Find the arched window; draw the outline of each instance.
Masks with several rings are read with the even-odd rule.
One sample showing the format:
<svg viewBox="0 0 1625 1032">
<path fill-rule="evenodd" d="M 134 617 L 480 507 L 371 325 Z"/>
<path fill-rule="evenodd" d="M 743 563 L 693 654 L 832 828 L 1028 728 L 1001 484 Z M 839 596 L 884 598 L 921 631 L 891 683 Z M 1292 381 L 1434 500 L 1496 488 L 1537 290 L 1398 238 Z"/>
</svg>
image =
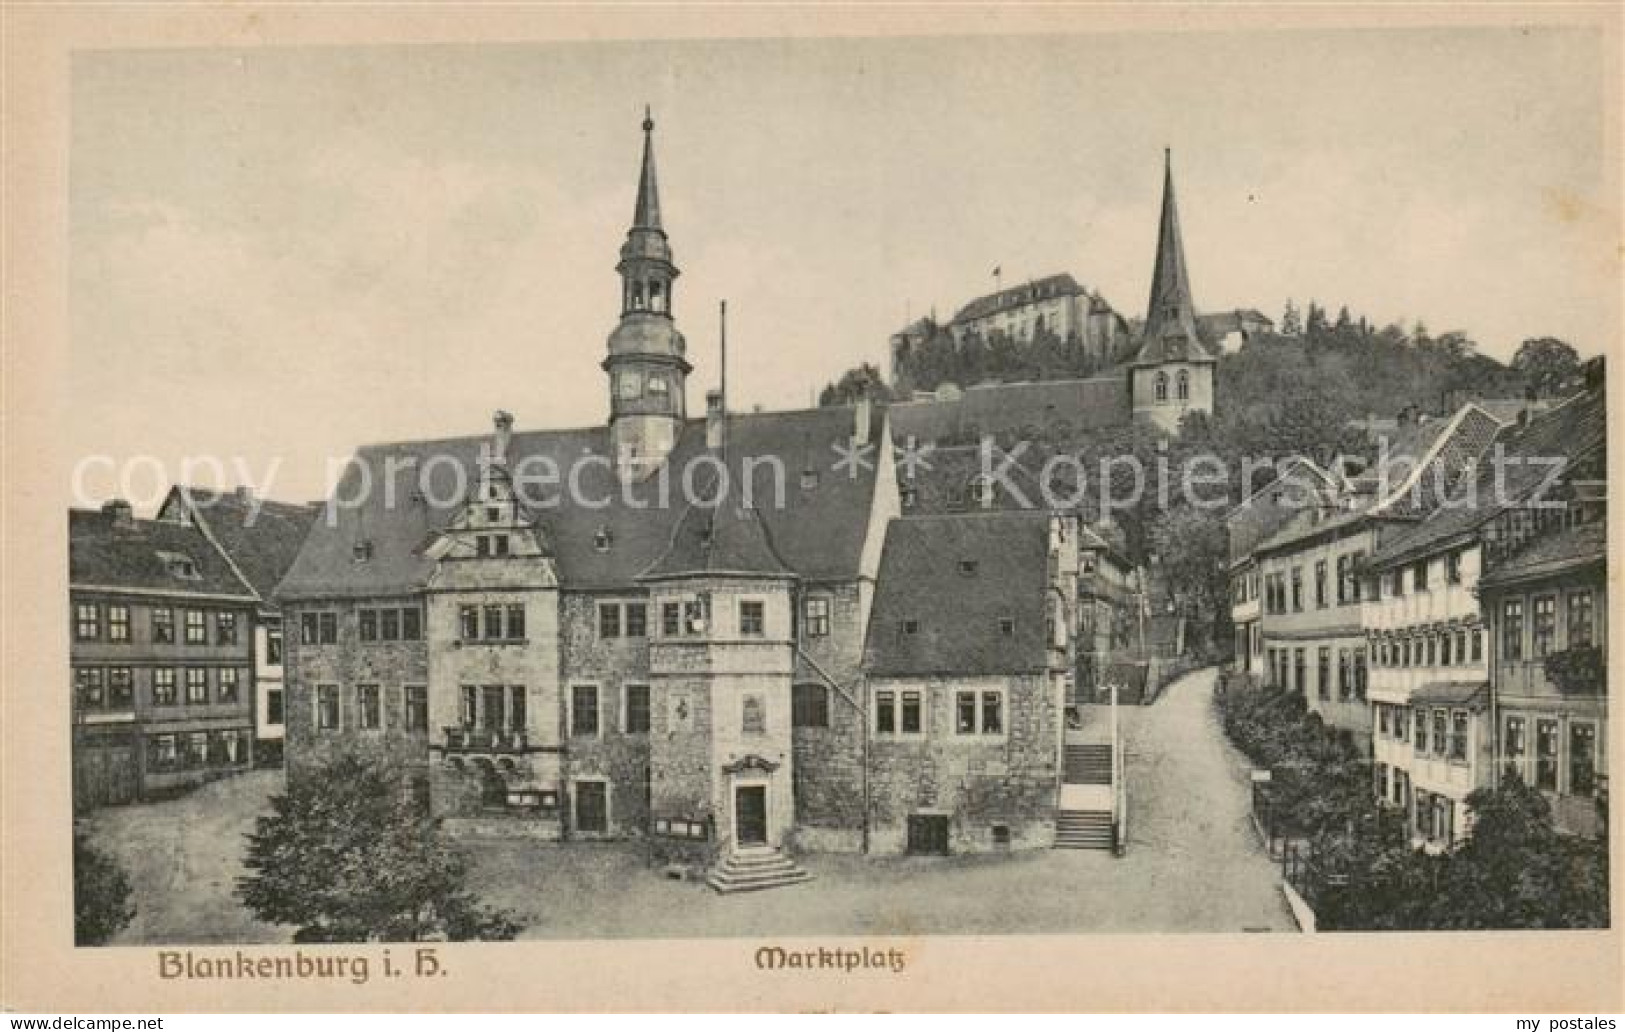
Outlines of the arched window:
<svg viewBox="0 0 1625 1032">
<path fill-rule="evenodd" d="M 1159 403 L 1168 401 L 1168 378 L 1165 372 L 1158 372 L 1155 377 L 1154 384 L 1154 400 Z"/>
<path fill-rule="evenodd" d="M 1183 401 L 1189 400 L 1190 394 L 1190 389 L 1189 374 L 1187 370 L 1182 370 L 1177 374 L 1176 385 L 1176 395 L 1178 400 Z"/>
</svg>

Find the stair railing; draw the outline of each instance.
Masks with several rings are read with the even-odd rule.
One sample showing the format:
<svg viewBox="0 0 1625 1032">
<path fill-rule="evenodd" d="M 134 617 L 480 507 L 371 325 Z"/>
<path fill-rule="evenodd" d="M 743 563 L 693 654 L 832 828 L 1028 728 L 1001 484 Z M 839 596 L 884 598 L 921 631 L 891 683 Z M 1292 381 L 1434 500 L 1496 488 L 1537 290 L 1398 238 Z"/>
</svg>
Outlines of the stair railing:
<svg viewBox="0 0 1625 1032">
<path fill-rule="evenodd" d="M 1111 773 L 1113 796 L 1113 849 L 1115 855 L 1122 856 L 1126 850 L 1127 828 L 1126 787 L 1125 783 L 1121 728 L 1117 712 L 1117 687 L 1114 682 L 1111 691 L 1112 720 L 1111 725 L 1112 734 Z"/>
</svg>

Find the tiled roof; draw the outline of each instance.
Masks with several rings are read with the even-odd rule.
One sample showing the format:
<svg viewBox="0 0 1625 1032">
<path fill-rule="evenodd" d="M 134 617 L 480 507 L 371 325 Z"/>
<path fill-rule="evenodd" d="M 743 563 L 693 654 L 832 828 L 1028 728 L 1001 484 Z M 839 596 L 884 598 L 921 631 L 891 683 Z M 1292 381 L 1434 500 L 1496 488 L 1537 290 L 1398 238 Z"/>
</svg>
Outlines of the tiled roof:
<svg viewBox="0 0 1625 1032">
<path fill-rule="evenodd" d="M 1049 276 L 976 298 L 960 308 L 953 318 L 954 324 L 977 320 L 1007 310 L 1055 297 L 1074 296 L 1086 293 L 1070 274 L 1063 273 Z"/>
<path fill-rule="evenodd" d="M 268 600 L 296 557 L 317 515 L 313 507 L 252 498 L 235 492 L 223 493 L 192 487 L 177 486 L 173 491 L 190 499 L 193 518 L 206 524 L 206 529 L 260 597 Z"/>
<path fill-rule="evenodd" d="M 865 665 L 870 674 L 880 676 L 1005 674 L 1043 670 L 1047 665 L 1046 633 L 1048 558 L 1048 518 L 1040 513 L 996 513 L 971 515 L 908 517 L 892 521 L 888 529 L 869 631 Z M 1002 634 L 1000 620 L 1014 620 L 1011 635 Z M 904 633 L 907 620 L 916 624 L 914 633 Z"/>
<path fill-rule="evenodd" d="M 233 597 L 252 602 L 252 593 L 198 528 L 175 523 L 140 519 L 131 521 L 127 528 L 117 529 L 111 516 L 101 511 L 69 510 L 70 587 L 92 586 Z M 196 577 L 178 575 L 171 566 L 170 558 L 189 560 Z"/>
<path fill-rule="evenodd" d="M 639 578 L 649 580 L 698 575 L 735 575 L 755 577 L 794 577 L 793 573 L 775 551 L 760 515 L 755 509 L 731 505 L 704 507 L 694 504 L 676 525 L 668 548 Z"/>
<path fill-rule="evenodd" d="M 1442 505 L 1415 527 L 1397 537 L 1371 559 L 1373 566 L 1395 566 L 1463 537 L 1494 516 L 1533 493 L 1551 472 L 1549 466 L 1521 461 L 1527 458 L 1575 457 L 1603 445 L 1606 435 L 1606 414 L 1602 391 L 1592 390 L 1532 420 L 1524 427 L 1506 427 L 1495 442 L 1505 448 L 1506 462 L 1483 461 L 1471 496 L 1477 505 Z"/>
<path fill-rule="evenodd" d="M 282 598 L 408 594 L 420 589 L 432 568 L 422 546 L 462 508 L 467 488 L 477 482 L 478 457 L 489 436 L 362 447 L 336 490 L 332 520 L 322 513 L 276 594 Z M 737 414 L 729 418 L 729 466 L 733 485 L 741 485 L 745 461 L 757 462 L 752 479 L 756 504 L 778 555 L 804 580 L 844 579 L 856 576 L 874 494 L 874 461 L 833 468 L 855 425 L 852 407 L 830 407 L 790 412 Z M 561 478 L 551 489 L 535 492 L 553 503 L 536 509 L 546 539 L 554 544 L 561 584 L 567 588 L 630 587 L 670 546 L 675 524 L 685 511 L 680 474 L 671 476 L 670 505 L 658 505 L 657 477 L 633 487 L 630 501 L 611 463 L 608 428 L 515 432 L 509 448 L 509 465 L 519 483 L 552 467 Z M 668 462 L 675 472 L 706 451 L 704 420 L 688 421 Z M 784 506 L 775 505 L 771 456 L 784 471 Z M 394 505 L 386 505 L 382 487 L 388 466 L 396 467 Z M 371 543 L 371 558 L 353 562 L 354 545 L 363 540 Z M 562 481 L 575 468 L 580 489 L 573 500 Z M 359 497 L 364 475 L 375 487 L 359 505 L 341 501 Z M 876 413 L 868 444 L 879 446 L 882 420 Z M 419 470 L 426 470 L 426 491 L 415 492 Z M 801 470 L 811 467 L 816 481 L 802 482 Z"/>
<path fill-rule="evenodd" d="M 967 389 L 958 398 L 899 402 L 889 406 L 894 438 L 900 445 L 912 436 L 922 443 L 954 440 L 968 443 L 984 435 L 1015 435 L 1030 438 L 1043 433 L 1063 437 L 1075 432 L 1129 424 L 1132 415 L 1126 377 L 1098 377 L 1087 379 L 1057 380 L 978 386 Z"/>
<path fill-rule="evenodd" d="M 1603 564 L 1606 559 L 1606 523 L 1599 519 L 1580 525 L 1563 529 L 1535 541 L 1514 557 L 1498 566 L 1481 578 L 1480 585 L 1491 586 L 1558 574 L 1592 564 Z"/>
</svg>

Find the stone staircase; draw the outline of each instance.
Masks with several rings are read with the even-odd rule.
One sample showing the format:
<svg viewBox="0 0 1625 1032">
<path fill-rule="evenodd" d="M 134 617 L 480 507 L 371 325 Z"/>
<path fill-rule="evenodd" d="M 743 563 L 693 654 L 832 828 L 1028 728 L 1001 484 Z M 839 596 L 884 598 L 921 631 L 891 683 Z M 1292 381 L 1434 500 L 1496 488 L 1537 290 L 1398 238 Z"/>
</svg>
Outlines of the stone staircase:
<svg viewBox="0 0 1625 1032">
<path fill-rule="evenodd" d="M 763 847 L 731 851 L 709 871 L 706 880 L 708 885 L 720 894 L 762 890 L 800 883 L 810 879 L 810 875 L 779 849 Z"/>
<path fill-rule="evenodd" d="M 1064 746 L 1063 765 L 1063 784 L 1075 784 L 1110 785 L 1112 773 L 1112 747 L 1108 744 L 1068 744 Z"/>
<path fill-rule="evenodd" d="M 1055 847 L 1069 849 L 1111 850 L 1113 846 L 1113 818 L 1110 810 L 1063 810 L 1058 813 L 1055 837 Z"/>
<path fill-rule="evenodd" d="M 1066 743 L 1063 754 L 1062 807 L 1056 815 L 1055 848 L 1113 850 L 1113 814 L 1111 809 L 1112 747 L 1108 744 Z"/>
</svg>

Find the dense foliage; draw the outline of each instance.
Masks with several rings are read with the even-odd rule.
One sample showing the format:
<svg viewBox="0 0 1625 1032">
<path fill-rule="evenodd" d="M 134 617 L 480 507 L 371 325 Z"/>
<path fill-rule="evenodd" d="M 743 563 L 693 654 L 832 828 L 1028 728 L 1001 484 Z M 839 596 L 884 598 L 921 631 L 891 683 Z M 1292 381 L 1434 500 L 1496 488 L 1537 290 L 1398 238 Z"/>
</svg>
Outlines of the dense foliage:
<svg viewBox="0 0 1625 1032">
<path fill-rule="evenodd" d="M 81 946 L 103 945 L 128 925 L 135 915 L 136 909 L 131 900 L 131 888 L 126 874 L 116 861 L 96 849 L 77 828 L 73 837 L 74 912 L 75 944 Z"/>
<path fill-rule="evenodd" d="M 1365 764 L 1347 741 L 1328 734 L 1313 713 L 1307 712 L 1301 695 L 1229 678 L 1218 699 L 1224 725 L 1232 740 L 1258 766 L 1273 772 L 1265 795 L 1277 832 L 1299 844 L 1312 862 L 1304 867 L 1320 930 L 1575 928 L 1606 927 L 1609 923 L 1607 829 L 1595 839 L 1557 833 L 1545 798 L 1509 768 L 1496 788 L 1478 789 L 1465 799 L 1472 818 L 1472 833 L 1453 849 L 1436 855 L 1411 847 L 1404 813 L 1376 802 Z"/>
<path fill-rule="evenodd" d="M 483 908 L 466 886 L 467 863 L 413 797 L 400 766 L 380 756 L 342 754 L 328 761 L 323 769 L 297 779 L 286 793 L 271 798 L 272 813 L 259 817 L 244 864 L 251 873 L 238 880 L 238 896 L 260 920 L 297 926 L 296 942 L 330 942 L 512 939 L 519 928 L 507 914 Z"/>
</svg>

